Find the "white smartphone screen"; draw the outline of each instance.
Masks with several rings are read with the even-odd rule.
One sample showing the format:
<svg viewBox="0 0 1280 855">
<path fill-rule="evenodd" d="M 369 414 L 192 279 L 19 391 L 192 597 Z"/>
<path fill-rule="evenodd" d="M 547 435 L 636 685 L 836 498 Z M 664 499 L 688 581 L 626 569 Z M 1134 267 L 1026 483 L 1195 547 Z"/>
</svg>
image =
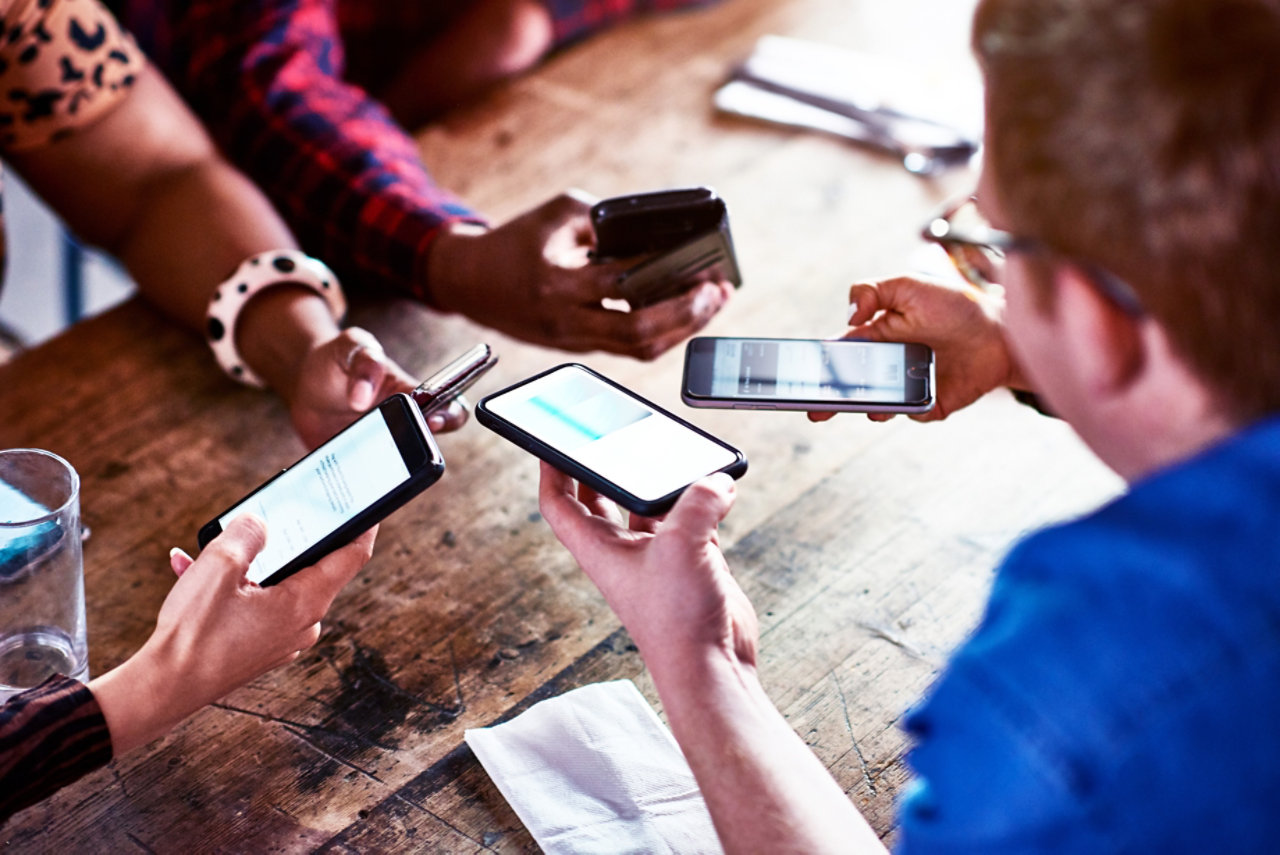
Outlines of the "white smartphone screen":
<svg viewBox="0 0 1280 855">
<path fill-rule="evenodd" d="M 487 409 L 629 493 L 645 501 L 658 500 L 736 461 L 736 454 L 579 368 L 569 365 L 486 401 Z"/>
<path fill-rule="evenodd" d="M 43 552 L 59 540 L 60 532 L 58 524 L 51 519 L 41 523 L 22 525 L 23 521 L 31 521 L 50 515 L 50 509 L 32 499 L 24 493 L 4 481 L 0 481 L 0 523 L 19 523 L 18 527 L 9 531 L 0 532 L 0 581 L 6 580 L 18 573 L 38 554 Z"/>
<path fill-rule="evenodd" d="M 375 409 L 219 518 L 223 529 L 239 514 L 250 511 L 266 521 L 268 538 L 264 548 L 251 564 L 246 578 L 259 584 L 361 511 L 408 479 L 410 474 L 382 411 Z"/>
<path fill-rule="evenodd" d="M 24 493 L 5 482 L 0 481 L 0 522 L 11 523 L 34 520 L 50 513 L 49 509 L 31 499 Z"/>
<path fill-rule="evenodd" d="M 791 399 L 869 402 L 904 401 L 906 396 L 905 345 L 879 342 L 780 340 L 745 341 L 732 339 L 716 339 L 713 356 L 710 396 L 717 398 Z"/>
</svg>

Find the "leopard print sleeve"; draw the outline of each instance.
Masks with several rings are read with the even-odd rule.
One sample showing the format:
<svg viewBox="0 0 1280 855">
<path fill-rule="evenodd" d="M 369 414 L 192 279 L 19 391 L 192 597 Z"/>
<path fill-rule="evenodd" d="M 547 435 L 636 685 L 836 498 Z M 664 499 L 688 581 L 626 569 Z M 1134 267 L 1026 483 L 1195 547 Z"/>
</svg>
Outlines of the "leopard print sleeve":
<svg viewBox="0 0 1280 855">
<path fill-rule="evenodd" d="M 37 148 L 90 123 L 108 112 L 126 93 L 146 62 L 133 40 L 97 0 L 0 0 L 0 149 L 10 151 Z"/>
</svg>

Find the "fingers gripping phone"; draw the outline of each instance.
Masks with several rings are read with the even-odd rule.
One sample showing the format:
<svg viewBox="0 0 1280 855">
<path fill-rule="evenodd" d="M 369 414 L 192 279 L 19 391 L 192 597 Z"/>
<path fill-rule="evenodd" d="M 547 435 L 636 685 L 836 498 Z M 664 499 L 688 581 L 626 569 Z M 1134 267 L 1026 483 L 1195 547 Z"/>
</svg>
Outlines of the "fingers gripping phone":
<svg viewBox="0 0 1280 855">
<path fill-rule="evenodd" d="M 483 398 L 475 409 L 480 423 L 633 512 L 650 517 L 668 510 L 688 484 L 719 470 L 738 478 L 747 470 L 747 461 L 739 450 L 580 364 L 563 364 Z"/>
<path fill-rule="evenodd" d="M 687 344 L 681 400 L 693 407 L 777 410 L 923 413 L 933 408 L 935 391 L 934 360 L 932 350 L 924 345 L 847 340 L 817 340 L 696 337 Z"/>
<path fill-rule="evenodd" d="M 437 481 L 446 466 L 417 404 L 404 392 L 390 397 L 341 432 L 204 525 L 197 534 L 200 547 L 204 548 L 239 514 L 251 511 L 267 522 L 267 543 L 251 564 L 246 578 L 263 586 L 273 585 L 347 544 Z"/>
<path fill-rule="evenodd" d="M 739 287 L 742 282 L 730 232 L 727 208 L 723 200 L 709 187 L 693 187 L 613 197 L 596 203 L 589 212 L 596 235 L 595 256 L 600 259 L 617 259 L 646 255 L 650 256 L 624 272 L 619 280 L 620 294 L 634 306 L 648 305 L 678 294 L 703 281 L 726 280 Z"/>
</svg>

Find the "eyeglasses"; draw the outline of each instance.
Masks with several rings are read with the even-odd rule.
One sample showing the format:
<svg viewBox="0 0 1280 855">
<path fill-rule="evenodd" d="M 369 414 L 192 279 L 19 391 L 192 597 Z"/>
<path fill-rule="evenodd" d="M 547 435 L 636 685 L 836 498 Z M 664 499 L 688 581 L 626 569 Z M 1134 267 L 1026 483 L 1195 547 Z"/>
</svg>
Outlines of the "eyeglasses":
<svg viewBox="0 0 1280 855">
<path fill-rule="evenodd" d="M 1015 235 L 992 227 L 978 209 L 975 196 L 949 203 L 930 219 L 922 230 L 922 238 L 941 246 L 963 278 L 981 291 L 994 290 L 1002 281 L 1005 262 L 1008 255 L 1015 252 L 1033 253 L 1055 252 L 1052 248 L 1037 239 Z M 1076 262 L 1100 292 L 1129 315 L 1139 318 L 1146 313 L 1134 289 L 1125 281 L 1096 265 Z"/>
</svg>

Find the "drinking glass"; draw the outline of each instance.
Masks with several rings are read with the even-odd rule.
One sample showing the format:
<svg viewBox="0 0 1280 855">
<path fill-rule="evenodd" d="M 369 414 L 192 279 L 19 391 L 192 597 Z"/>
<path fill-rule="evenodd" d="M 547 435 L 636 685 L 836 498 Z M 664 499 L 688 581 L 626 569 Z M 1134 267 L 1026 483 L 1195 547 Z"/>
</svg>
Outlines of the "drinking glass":
<svg viewBox="0 0 1280 855">
<path fill-rule="evenodd" d="M 0 450 L 0 703 L 58 673 L 87 683 L 88 673 L 81 528 L 79 514 L 79 478 L 72 466 L 59 456 L 39 449 Z"/>
</svg>

